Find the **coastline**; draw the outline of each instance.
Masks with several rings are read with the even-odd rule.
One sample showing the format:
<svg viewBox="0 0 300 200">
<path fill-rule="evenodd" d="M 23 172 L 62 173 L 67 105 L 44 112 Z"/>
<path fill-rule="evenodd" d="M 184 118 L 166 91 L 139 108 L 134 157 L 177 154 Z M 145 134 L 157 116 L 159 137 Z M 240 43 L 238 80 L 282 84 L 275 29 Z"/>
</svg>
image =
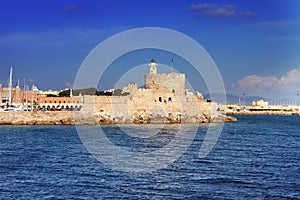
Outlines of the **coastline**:
<svg viewBox="0 0 300 200">
<path fill-rule="evenodd" d="M 89 112 L 73 111 L 41 111 L 35 112 L 22 111 L 18 112 L 0 112 L 0 125 L 76 125 L 74 124 L 83 125 L 110 124 L 147 124 L 151 123 L 164 124 L 174 124 L 178 123 L 189 124 L 195 124 L 194 121 L 188 121 L 180 122 L 172 120 L 173 119 L 163 118 L 158 121 L 150 120 L 144 121 L 140 121 L 135 119 L 124 121 L 118 121 L 114 119 L 106 120 L 104 121 L 97 116 L 93 113 Z M 238 119 L 230 116 L 220 115 L 216 117 L 209 117 L 204 119 L 195 123 L 208 123 L 229 122 L 234 122 Z"/>
<path fill-rule="evenodd" d="M 0 125 L 74 125 L 74 123 L 73 112 L 67 111 L 53 112 L 55 111 L 43 111 L 35 112 L 21 111 L 19 112 L 0 112 Z"/>
<path fill-rule="evenodd" d="M 226 115 L 219 115 L 216 117 L 210 116 L 196 122 L 194 121 L 185 121 L 179 122 L 171 119 L 165 118 L 160 118 L 160 120 L 149 120 L 142 121 L 135 119 L 123 121 L 119 121 L 115 119 L 107 119 L 105 120 L 100 116 L 94 113 L 89 112 L 73 111 L 41 111 L 35 112 L 22 111 L 18 112 L 0 112 L 0 125 L 77 125 L 91 125 L 102 124 L 100 125 L 109 124 L 148 124 L 152 123 L 161 124 L 176 124 L 180 123 L 184 124 L 207 123 L 234 122 L 238 120 L 232 116 L 245 115 L 269 115 L 292 116 L 299 116 L 299 113 L 280 111 L 238 111 L 226 112 Z"/>
<path fill-rule="evenodd" d="M 272 115 L 289 116 L 299 116 L 300 114 L 299 112 L 295 112 L 279 111 L 250 111 L 246 110 L 248 111 L 228 111 L 227 110 L 226 115 Z"/>
</svg>

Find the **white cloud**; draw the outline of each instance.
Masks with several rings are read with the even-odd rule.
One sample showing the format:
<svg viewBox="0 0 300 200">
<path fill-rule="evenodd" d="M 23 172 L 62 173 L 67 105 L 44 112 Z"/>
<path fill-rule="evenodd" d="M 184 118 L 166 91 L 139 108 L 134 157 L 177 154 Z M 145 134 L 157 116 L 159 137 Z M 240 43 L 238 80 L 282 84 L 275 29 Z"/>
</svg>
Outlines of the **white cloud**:
<svg viewBox="0 0 300 200">
<path fill-rule="evenodd" d="M 279 78 L 277 78 L 274 76 L 266 76 L 266 77 L 255 75 L 250 75 L 245 77 L 238 81 L 238 86 L 243 89 L 260 88 L 270 88 L 286 86 L 293 84 L 297 84 L 300 83 L 300 68 L 296 68 L 296 69 L 291 70 Z"/>
<path fill-rule="evenodd" d="M 294 69 L 289 71 L 277 81 L 279 82 L 277 83 L 285 85 L 290 84 L 300 83 L 300 68 L 296 69 Z"/>
<path fill-rule="evenodd" d="M 263 77 L 256 75 L 249 75 L 238 81 L 238 86 L 241 88 L 265 88 L 274 86 L 278 81 L 276 77 L 272 76 L 267 77 Z"/>
<path fill-rule="evenodd" d="M 285 74 L 278 78 L 274 76 L 261 76 L 253 74 L 245 77 L 241 79 L 236 83 L 231 84 L 232 88 L 237 92 L 245 92 L 250 95 L 257 95 L 271 98 L 278 97 L 284 98 L 288 96 L 294 98 L 295 94 L 299 93 L 300 83 L 300 68 L 295 68 L 285 73 Z"/>
<path fill-rule="evenodd" d="M 235 5 L 229 4 L 224 5 L 218 4 L 204 3 L 200 3 L 198 4 L 194 4 L 188 8 L 190 9 L 188 10 L 197 11 L 200 13 L 200 14 L 211 17 L 250 17 L 255 16 L 255 13 L 251 11 L 237 11 L 234 6 Z"/>
</svg>

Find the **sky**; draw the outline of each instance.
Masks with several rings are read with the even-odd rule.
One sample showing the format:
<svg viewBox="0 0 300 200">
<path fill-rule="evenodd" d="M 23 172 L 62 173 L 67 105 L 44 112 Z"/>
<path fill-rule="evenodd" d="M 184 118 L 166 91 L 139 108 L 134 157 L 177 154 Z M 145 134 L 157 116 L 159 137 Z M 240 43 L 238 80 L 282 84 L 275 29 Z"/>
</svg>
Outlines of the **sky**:
<svg viewBox="0 0 300 200">
<path fill-rule="evenodd" d="M 40 90 L 53 89 L 57 90 L 72 87 L 77 72 L 84 60 L 97 45 L 116 34 L 135 28 L 148 27 L 159 27 L 178 31 L 190 37 L 196 41 L 206 50 L 217 66 L 223 79 L 227 93 L 238 95 L 254 95 L 274 99 L 297 99 L 300 92 L 300 1 L 296 0 L 155 0 L 148 1 L 132 0 L 38 0 L 0 0 L 0 75 L 1 83 L 6 87 L 9 74 L 9 66 L 13 67 L 14 86 L 19 78 L 21 86 L 25 83 L 29 85 L 35 84 Z M 136 66 L 142 66 L 147 71 L 147 64 L 153 57 L 162 65 L 170 65 L 170 59 L 174 58 L 174 69 L 185 74 L 194 89 L 204 93 L 208 92 L 205 83 L 200 76 L 196 76 L 192 66 L 185 60 L 172 53 L 149 49 L 130 53 L 122 56 L 107 69 L 98 86 L 99 90 L 113 88 L 124 73 Z M 144 77 L 142 73 L 140 79 Z"/>
</svg>

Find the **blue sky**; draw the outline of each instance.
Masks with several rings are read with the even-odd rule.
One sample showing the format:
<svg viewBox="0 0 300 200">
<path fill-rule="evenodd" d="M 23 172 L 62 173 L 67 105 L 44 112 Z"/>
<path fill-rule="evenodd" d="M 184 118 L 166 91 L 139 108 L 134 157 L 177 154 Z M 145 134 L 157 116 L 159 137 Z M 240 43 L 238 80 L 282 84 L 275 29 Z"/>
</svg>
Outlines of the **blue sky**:
<svg viewBox="0 0 300 200">
<path fill-rule="evenodd" d="M 8 75 L 10 66 L 14 66 L 14 83 L 18 77 L 23 85 L 24 77 L 31 85 L 33 81 L 41 89 L 61 89 L 71 86 L 73 82 L 78 69 L 89 52 L 104 40 L 117 33 L 134 28 L 145 27 L 160 27 L 172 29 L 183 33 L 194 39 L 206 49 L 218 67 L 223 78 L 227 92 L 239 95 L 243 93 L 247 95 L 259 95 L 271 98 L 280 98 L 295 99 L 300 91 L 300 1 L 296 0 L 165 0 L 153 0 L 149 1 L 133 0 L 48 0 L 41 1 L 35 0 L 18 1 L 13 0 L 0 0 L 0 77 L 3 85 L 7 84 Z M 147 63 L 153 56 L 160 63 L 169 65 L 171 57 L 176 56 L 160 51 L 145 51 L 143 52 L 136 52 L 115 62 L 114 64 L 100 83 L 99 89 L 107 89 L 113 87 L 118 77 L 132 66 Z M 174 63 L 176 70 L 186 73 L 193 83 L 193 88 L 205 92 L 206 88 L 204 83 L 195 77 L 190 65 L 179 59 L 175 59 Z"/>
</svg>

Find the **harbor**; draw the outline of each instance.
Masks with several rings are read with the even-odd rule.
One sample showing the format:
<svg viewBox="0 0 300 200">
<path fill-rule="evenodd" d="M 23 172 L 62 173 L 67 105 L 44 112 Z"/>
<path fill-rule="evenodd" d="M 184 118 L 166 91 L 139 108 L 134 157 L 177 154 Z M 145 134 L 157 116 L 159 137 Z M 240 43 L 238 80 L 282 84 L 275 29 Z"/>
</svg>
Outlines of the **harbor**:
<svg viewBox="0 0 300 200">
<path fill-rule="evenodd" d="M 61 92 L 57 95 L 40 93 L 32 85 L 32 91 L 21 91 L 18 83 L 13 92 L 12 83 L 12 68 L 10 68 L 10 78 L 8 90 L 8 100 L 0 115 L 4 116 L 0 124 L 24 125 L 55 124 L 147 124 L 154 123 L 159 124 L 188 123 L 204 123 L 236 121 L 235 117 L 226 116 L 217 110 L 217 103 L 204 99 L 202 94 L 197 91 L 190 91 L 186 88 L 185 83 L 186 74 L 182 73 L 158 73 L 158 65 L 153 58 L 148 65 L 144 66 L 150 70 L 145 75 L 145 88 L 138 88 L 136 83 L 132 82 L 127 86 L 120 90 L 115 90 L 110 94 L 99 94 L 96 90 L 82 89 L 70 89 Z M 33 114 L 22 113 L 30 110 Z M 13 114 L 4 114 L 4 112 L 13 112 Z M 66 111 L 74 111 L 67 114 Z"/>
<path fill-rule="evenodd" d="M 133 81 L 122 89 L 99 92 L 95 89 L 66 89 L 59 92 L 51 90 L 47 91 L 40 91 L 33 83 L 31 91 L 25 84 L 24 90 L 21 90 L 19 80 L 14 88 L 11 80 L 13 79 L 12 68 L 10 68 L 8 88 L 1 88 L 1 95 L 2 103 L 0 111 L 0 125 L 52 125 L 99 124 L 142 124 L 159 123 L 163 124 L 190 123 L 234 122 L 238 120 L 230 115 L 282 115 L 299 116 L 300 106 L 294 105 L 270 105 L 269 102 L 262 100 L 253 101 L 251 105 L 242 104 L 220 104 L 204 98 L 200 92 L 191 92 L 185 88 L 185 74 L 181 74 L 171 73 L 167 74 L 158 72 L 158 66 L 153 58 L 149 65 L 149 72 L 145 76 L 145 88 L 140 89 Z"/>
<path fill-rule="evenodd" d="M 300 0 L 275 1 L 203 0 L 121 1 L 103 0 L 95 1 L 27 0 L 23 1 L 1 1 L 0 14 L 0 88 L 0 200 L 58 200 L 63 199 L 96 200 L 117 199 L 194 200 L 201 199 L 224 200 L 263 200 L 300 199 Z"/>
</svg>

